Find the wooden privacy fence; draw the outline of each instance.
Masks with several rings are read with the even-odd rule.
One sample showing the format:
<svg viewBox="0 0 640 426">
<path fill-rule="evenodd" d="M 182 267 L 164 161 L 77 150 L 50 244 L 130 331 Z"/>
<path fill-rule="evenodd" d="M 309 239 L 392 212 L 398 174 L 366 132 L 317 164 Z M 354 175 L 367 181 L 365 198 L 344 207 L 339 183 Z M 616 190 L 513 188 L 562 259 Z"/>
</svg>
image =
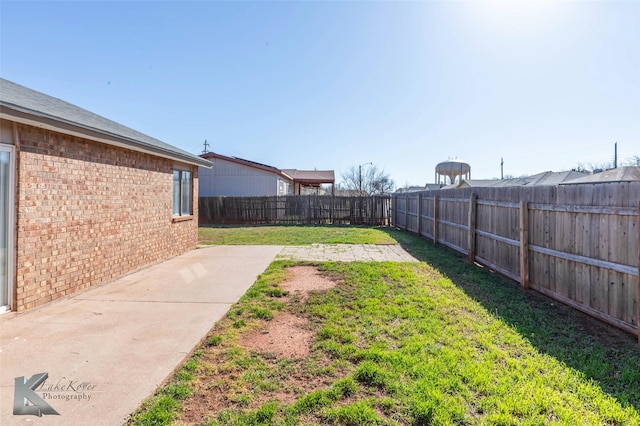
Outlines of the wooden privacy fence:
<svg viewBox="0 0 640 426">
<path fill-rule="evenodd" d="M 640 239 L 640 182 L 620 182 L 620 183 L 498 188 L 468 188 L 395 194 L 392 199 L 392 225 L 420 235 L 467 255 L 470 261 L 482 264 L 519 282 L 525 290 L 530 288 L 638 336 L 639 341 L 640 306 L 638 301 L 640 293 L 639 251 Z"/>
<path fill-rule="evenodd" d="M 199 223 L 204 224 L 341 224 L 388 225 L 390 221 L 390 213 L 391 203 L 390 196 L 345 197 L 326 195 L 296 195 L 292 196 L 242 197 L 199 197 Z"/>
</svg>

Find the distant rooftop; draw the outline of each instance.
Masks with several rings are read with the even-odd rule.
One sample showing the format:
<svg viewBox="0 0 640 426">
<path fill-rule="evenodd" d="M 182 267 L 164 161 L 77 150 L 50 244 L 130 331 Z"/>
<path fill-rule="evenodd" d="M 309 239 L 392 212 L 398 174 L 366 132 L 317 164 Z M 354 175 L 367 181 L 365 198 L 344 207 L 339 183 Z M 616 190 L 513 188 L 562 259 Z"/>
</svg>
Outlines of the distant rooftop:
<svg viewBox="0 0 640 426">
<path fill-rule="evenodd" d="M 212 152 L 208 152 L 201 155 L 202 158 L 210 160 L 218 159 L 242 165 L 266 171 L 280 175 L 288 179 L 292 179 L 292 177 L 281 170 L 275 167 L 268 165 L 244 159 L 236 157 L 227 156 L 220 154 Z"/>
<path fill-rule="evenodd" d="M 327 184 L 335 182 L 335 175 L 333 170 L 312 170 L 314 171 L 291 169 L 284 169 L 283 171 L 292 177 L 295 181 L 300 182 L 304 184 L 321 184 L 325 183 Z"/>
<path fill-rule="evenodd" d="M 333 170 L 308 170 L 286 169 L 279 169 L 275 167 L 257 162 L 236 157 L 232 157 L 212 152 L 209 152 L 201 155 L 202 158 L 212 160 L 217 158 L 223 160 L 271 172 L 282 176 L 295 182 L 305 186 L 317 186 L 321 184 L 335 184 L 335 174 Z"/>
<path fill-rule="evenodd" d="M 461 183 L 447 186 L 443 189 L 453 188 L 472 187 L 500 187 L 523 186 L 554 186 L 564 182 L 571 181 L 578 178 L 586 176 L 586 173 L 574 171 L 555 172 L 547 171 L 535 175 L 501 180 L 497 179 L 487 180 L 463 180 Z"/>
<path fill-rule="evenodd" d="M 596 173 L 566 182 L 560 183 L 564 185 L 576 184 L 599 183 L 621 182 L 640 181 L 640 166 L 626 166 L 604 171 L 599 173 Z"/>
</svg>

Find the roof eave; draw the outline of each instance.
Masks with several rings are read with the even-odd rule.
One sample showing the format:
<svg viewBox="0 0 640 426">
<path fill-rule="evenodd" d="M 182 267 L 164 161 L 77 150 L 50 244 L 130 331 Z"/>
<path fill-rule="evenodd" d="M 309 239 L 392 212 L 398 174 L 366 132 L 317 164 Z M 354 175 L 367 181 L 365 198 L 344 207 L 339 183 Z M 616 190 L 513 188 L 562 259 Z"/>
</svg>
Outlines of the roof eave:
<svg viewBox="0 0 640 426">
<path fill-rule="evenodd" d="M 254 162 L 240 158 L 228 156 L 211 152 L 209 152 L 200 156 L 202 158 L 212 158 L 221 160 L 244 166 L 276 174 L 281 175 L 285 178 L 289 176 L 285 174 L 280 170 L 272 166 L 267 165 Z"/>
<path fill-rule="evenodd" d="M 295 183 L 308 184 L 334 184 L 335 180 L 314 179 L 299 179 L 295 178 L 293 179 Z"/>
<path fill-rule="evenodd" d="M 294 178 L 287 173 L 281 170 L 280 171 L 280 175 L 286 179 L 289 180 L 293 182 L 294 180 Z"/>
<path fill-rule="evenodd" d="M 218 153 L 209 152 L 200 156 L 203 158 L 212 158 L 221 160 L 244 166 L 274 174 L 286 180 L 293 182 L 294 178 L 285 172 L 281 170 L 274 167 L 261 164 L 253 162 L 239 158 L 226 156 Z"/>
<path fill-rule="evenodd" d="M 583 181 L 569 181 L 560 183 L 559 185 L 569 185 L 592 184 L 598 184 L 619 183 L 627 183 L 638 182 L 638 180 L 630 179 L 618 179 L 620 180 L 612 179 L 609 179 L 605 180 Z"/>
<path fill-rule="evenodd" d="M 45 129 L 68 134 L 110 145 L 128 149 L 193 165 L 210 168 L 214 165 L 209 161 L 194 155 L 188 155 L 161 148 L 153 145 L 98 129 L 83 125 L 70 121 L 8 103 L 4 102 L 0 102 L 0 118 Z"/>
</svg>

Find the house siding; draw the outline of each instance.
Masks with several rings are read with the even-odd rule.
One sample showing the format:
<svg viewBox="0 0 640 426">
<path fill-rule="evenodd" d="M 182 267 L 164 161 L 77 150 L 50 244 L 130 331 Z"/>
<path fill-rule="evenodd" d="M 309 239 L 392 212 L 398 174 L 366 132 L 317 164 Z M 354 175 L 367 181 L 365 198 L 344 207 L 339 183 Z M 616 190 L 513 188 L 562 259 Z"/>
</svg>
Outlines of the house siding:
<svg viewBox="0 0 640 426">
<path fill-rule="evenodd" d="M 213 169 L 200 168 L 200 197 L 225 196 L 262 196 L 285 195 L 289 192 L 289 184 L 274 173 L 221 159 L 215 158 Z M 280 191 L 280 181 L 284 181 L 287 184 L 282 186 L 282 191 Z"/>
<path fill-rule="evenodd" d="M 195 248 L 197 241 L 197 216 L 198 172 L 196 167 L 141 153 L 26 125 L 18 124 L 16 216 L 16 273 L 13 310 L 23 311 L 75 292 L 107 282 L 144 267 L 178 255 Z M 193 220 L 174 221 L 172 215 L 172 170 L 178 165 L 193 172 Z"/>
</svg>

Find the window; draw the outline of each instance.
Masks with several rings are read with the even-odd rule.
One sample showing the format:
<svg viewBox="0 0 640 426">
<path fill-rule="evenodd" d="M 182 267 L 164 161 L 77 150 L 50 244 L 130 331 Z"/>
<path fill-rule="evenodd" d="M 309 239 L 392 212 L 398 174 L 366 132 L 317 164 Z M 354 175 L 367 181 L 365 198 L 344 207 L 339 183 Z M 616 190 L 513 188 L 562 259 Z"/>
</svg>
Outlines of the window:
<svg viewBox="0 0 640 426">
<path fill-rule="evenodd" d="M 12 301 L 12 294 L 15 258 L 15 253 L 13 240 L 14 230 L 14 196 L 15 156 L 13 146 L 3 144 L 4 140 L 0 142 L 0 312 L 8 310 Z"/>
<path fill-rule="evenodd" d="M 192 189 L 191 172 L 183 170 L 173 170 L 173 216 L 187 216 L 192 214 Z"/>
</svg>

